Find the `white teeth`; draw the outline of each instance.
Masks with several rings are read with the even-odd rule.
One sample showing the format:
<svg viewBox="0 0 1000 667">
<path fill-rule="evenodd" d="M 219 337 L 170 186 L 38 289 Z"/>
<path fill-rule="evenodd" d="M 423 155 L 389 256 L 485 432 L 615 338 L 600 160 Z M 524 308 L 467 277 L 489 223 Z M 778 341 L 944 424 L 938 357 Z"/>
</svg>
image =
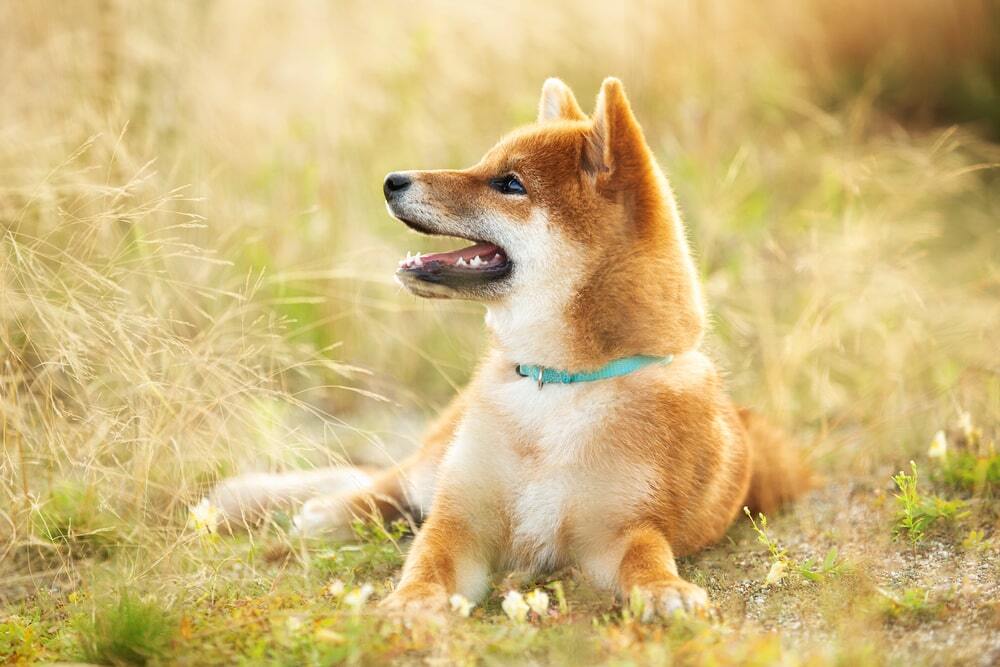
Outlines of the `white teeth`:
<svg viewBox="0 0 1000 667">
<path fill-rule="evenodd" d="M 496 253 L 491 259 L 486 259 L 477 255 L 469 259 L 460 256 L 454 263 L 454 266 L 465 268 L 471 268 L 475 269 L 494 266 L 499 264 L 503 261 L 500 253 Z M 407 251 L 405 259 L 400 260 L 398 264 L 399 268 L 406 268 L 423 267 L 424 263 L 423 258 L 421 253 L 414 253 Z"/>
<path fill-rule="evenodd" d="M 415 255 L 408 251 L 405 259 L 399 261 L 399 268 L 404 268 L 423 267 L 423 262 L 420 252 Z"/>
</svg>

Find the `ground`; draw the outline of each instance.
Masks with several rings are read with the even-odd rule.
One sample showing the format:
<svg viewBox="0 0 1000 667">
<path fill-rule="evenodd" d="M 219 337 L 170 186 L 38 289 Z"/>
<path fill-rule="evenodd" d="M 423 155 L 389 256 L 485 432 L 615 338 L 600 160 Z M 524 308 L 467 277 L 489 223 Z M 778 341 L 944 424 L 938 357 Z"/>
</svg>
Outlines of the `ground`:
<svg viewBox="0 0 1000 667">
<path fill-rule="evenodd" d="M 264 661 L 270 664 L 380 664 L 390 659 L 401 664 L 773 664 L 995 664 L 1000 654 L 1000 556 L 994 544 L 975 531 L 994 531 L 1000 507 L 995 497 L 969 497 L 952 518 L 939 518 L 915 541 L 901 525 L 901 491 L 888 475 L 867 479 L 833 479 L 765 524 L 742 516 L 719 545 L 680 562 L 681 575 L 706 588 L 719 611 L 718 619 L 679 617 L 668 623 L 642 623 L 640 610 L 590 586 L 571 568 L 534 581 L 513 573 L 495 584 L 487 599 L 466 618 L 456 610 L 445 619 L 403 623 L 380 612 L 375 603 L 391 589 L 408 544 L 408 527 L 357 524 L 357 543 L 300 542 L 286 537 L 278 524 L 250 538 L 223 538 L 193 523 L 182 541 L 152 561 L 141 548 L 106 559 L 86 556 L 69 566 L 59 556 L 26 546 L 13 553 L 15 569 L 32 575 L 4 579 L 3 594 L 13 599 L 0 626 L 0 652 L 11 661 L 84 659 L 104 663 L 142 662 L 201 665 Z M 510 589 L 527 592 L 538 588 L 549 593 L 548 612 L 517 620 L 506 615 L 500 604 Z M 142 578 L 154 586 L 122 586 L 137 567 L 148 567 Z M 930 461 L 923 466 L 938 475 L 951 469 L 946 462 Z M 788 563 L 783 578 L 768 582 L 777 561 Z M 929 481 L 918 477 L 919 498 L 927 501 Z M 1000 458 L 985 459 L 997 476 Z M 955 498 L 968 496 L 940 482 Z"/>
</svg>

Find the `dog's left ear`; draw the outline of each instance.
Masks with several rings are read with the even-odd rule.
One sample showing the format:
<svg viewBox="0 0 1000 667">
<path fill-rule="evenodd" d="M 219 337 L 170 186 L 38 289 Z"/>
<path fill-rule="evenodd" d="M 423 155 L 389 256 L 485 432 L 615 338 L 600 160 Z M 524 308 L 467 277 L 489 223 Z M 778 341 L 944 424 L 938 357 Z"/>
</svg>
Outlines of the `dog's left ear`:
<svg viewBox="0 0 1000 667">
<path fill-rule="evenodd" d="M 537 122 L 542 123 L 554 120 L 585 120 L 587 116 L 580 107 L 571 89 L 558 78 L 548 78 L 543 85 L 538 111 Z"/>
<path fill-rule="evenodd" d="M 582 156 L 584 170 L 594 176 L 605 175 L 613 180 L 629 171 L 648 166 L 650 155 L 642 131 L 626 97 L 622 83 L 618 79 L 610 77 L 603 81 L 593 116 L 593 126 L 585 140 Z"/>
</svg>

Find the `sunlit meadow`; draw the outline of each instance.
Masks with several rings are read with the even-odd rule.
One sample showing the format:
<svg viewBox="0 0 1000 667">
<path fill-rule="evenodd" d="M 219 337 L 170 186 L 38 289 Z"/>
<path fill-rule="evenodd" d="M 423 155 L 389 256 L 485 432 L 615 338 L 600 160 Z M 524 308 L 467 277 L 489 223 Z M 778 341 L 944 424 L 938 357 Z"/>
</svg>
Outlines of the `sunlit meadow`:
<svg viewBox="0 0 1000 667">
<path fill-rule="evenodd" d="M 1000 463 L 996 451 L 1000 406 L 1000 12 L 992 2 L 763 0 L 759 2 L 392 2 L 387 1 L 0 2 L 0 662 L 76 660 L 112 664 L 420 664 L 994 664 L 1000 660 Z M 732 393 L 793 432 L 826 484 L 780 516 L 741 518 L 720 546 L 681 562 L 682 575 L 707 588 L 722 620 L 679 619 L 668 627 L 642 623 L 643 610 L 617 604 L 567 570 L 538 581 L 512 574 L 478 607 L 457 597 L 445 628 L 403 627 L 380 616 L 374 607 L 398 573 L 409 530 L 359 525 L 357 545 L 289 540 L 284 515 L 248 538 L 219 537 L 212 508 L 199 503 L 214 481 L 239 471 L 297 469 L 345 460 L 385 465 L 414 448 L 424 424 L 466 380 L 484 343 L 481 306 L 419 301 L 397 289 L 391 277 L 399 256 L 430 247 L 384 213 L 381 179 L 390 169 L 468 167 L 505 131 L 533 120 L 541 82 L 553 74 L 566 80 L 588 107 L 605 75 L 619 76 L 682 205 L 714 317 L 709 348 L 727 370 Z"/>
</svg>

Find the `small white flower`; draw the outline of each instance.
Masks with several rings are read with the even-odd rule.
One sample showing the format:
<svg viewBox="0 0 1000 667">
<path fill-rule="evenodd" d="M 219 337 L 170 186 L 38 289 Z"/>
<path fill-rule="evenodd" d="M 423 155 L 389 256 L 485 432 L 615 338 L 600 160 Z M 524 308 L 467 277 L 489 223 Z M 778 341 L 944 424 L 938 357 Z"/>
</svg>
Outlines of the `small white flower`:
<svg viewBox="0 0 1000 667">
<path fill-rule="evenodd" d="M 355 610 L 360 609 L 367 601 L 374 591 L 373 587 L 369 584 L 364 584 L 359 589 L 355 589 L 347 593 L 343 598 L 344 603 Z"/>
<path fill-rule="evenodd" d="M 475 607 L 475 604 L 462 595 L 457 593 L 452 595 L 449 599 L 450 606 L 452 611 L 464 617 L 469 617 L 473 608 Z"/>
<path fill-rule="evenodd" d="M 540 616 L 547 615 L 549 604 L 549 597 L 547 593 L 540 589 L 536 589 L 525 595 L 525 600 L 530 609 Z"/>
<path fill-rule="evenodd" d="M 345 585 L 343 581 L 339 579 L 335 579 L 330 581 L 325 588 L 325 593 L 330 596 L 335 598 L 339 598 L 345 593 Z"/>
<path fill-rule="evenodd" d="M 299 631 L 305 624 L 305 620 L 302 616 L 294 615 L 286 618 L 286 627 L 288 631 L 293 633 Z"/>
<path fill-rule="evenodd" d="M 957 421 L 957 427 L 962 433 L 967 442 L 971 441 L 973 438 L 975 429 L 970 412 L 962 411 L 959 415 Z"/>
<path fill-rule="evenodd" d="M 787 570 L 785 563 L 782 561 L 775 561 L 772 565 L 765 579 L 765 584 L 769 586 L 775 585 L 779 582 L 786 576 Z"/>
<path fill-rule="evenodd" d="M 502 609 L 509 618 L 517 622 L 523 622 L 526 618 L 528 612 L 530 608 L 519 591 L 511 590 L 505 596 L 502 602 Z"/>
<path fill-rule="evenodd" d="M 948 445 L 947 438 L 943 430 L 940 430 L 934 435 L 927 453 L 928 457 L 932 458 L 943 459 L 947 457 L 947 447 Z"/>
<path fill-rule="evenodd" d="M 216 534 L 219 522 L 219 508 L 211 504 L 208 498 L 203 498 L 198 504 L 189 508 L 189 523 L 194 530 L 203 535 Z"/>
</svg>

